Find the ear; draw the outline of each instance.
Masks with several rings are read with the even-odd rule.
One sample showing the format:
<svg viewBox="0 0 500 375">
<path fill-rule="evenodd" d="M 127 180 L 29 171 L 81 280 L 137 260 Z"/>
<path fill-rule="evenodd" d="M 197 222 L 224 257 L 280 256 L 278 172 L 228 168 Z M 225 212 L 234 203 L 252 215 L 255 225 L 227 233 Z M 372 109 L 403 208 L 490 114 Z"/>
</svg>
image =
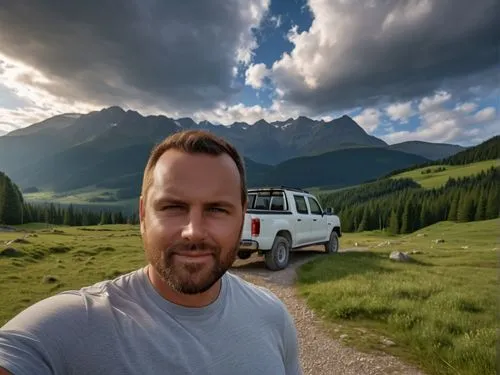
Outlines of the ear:
<svg viewBox="0 0 500 375">
<path fill-rule="evenodd" d="M 140 228 L 141 234 L 144 234 L 145 228 L 144 222 L 145 218 L 145 204 L 143 196 L 141 194 L 139 201 L 139 212 Z"/>
<path fill-rule="evenodd" d="M 248 206 L 248 200 L 247 200 L 243 203 L 242 208 L 242 213 L 243 219 L 244 219 Z"/>
</svg>

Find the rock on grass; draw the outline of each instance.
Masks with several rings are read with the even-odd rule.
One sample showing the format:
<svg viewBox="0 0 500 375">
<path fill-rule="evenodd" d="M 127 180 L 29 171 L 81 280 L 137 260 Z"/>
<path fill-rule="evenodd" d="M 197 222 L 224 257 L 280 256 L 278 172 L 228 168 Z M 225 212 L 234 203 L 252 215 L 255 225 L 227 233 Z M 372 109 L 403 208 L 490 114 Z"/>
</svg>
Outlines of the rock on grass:
<svg viewBox="0 0 500 375">
<path fill-rule="evenodd" d="M 54 283 L 59 282 L 59 278 L 55 276 L 49 275 L 45 275 L 42 280 L 43 283 L 46 284 L 50 284 Z"/>
</svg>

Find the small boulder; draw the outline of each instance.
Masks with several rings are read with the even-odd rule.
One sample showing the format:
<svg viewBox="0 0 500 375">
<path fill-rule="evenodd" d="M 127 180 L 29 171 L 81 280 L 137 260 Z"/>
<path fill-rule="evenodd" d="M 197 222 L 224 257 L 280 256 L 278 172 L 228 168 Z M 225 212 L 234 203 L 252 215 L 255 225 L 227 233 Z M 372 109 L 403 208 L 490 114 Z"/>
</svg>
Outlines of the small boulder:
<svg viewBox="0 0 500 375">
<path fill-rule="evenodd" d="M 394 346 L 396 345 L 393 341 L 386 338 L 381 337 L 383 338 L 381 338 L 381 343 L 386 346 Z"/>
<path fill-rule="evenodd" d="M 411 257 L 406 253 L 398 251 L 392 251 L 389 257 L 392 260 L 403 262 L 407 262 L 411 261 Z"/>
<path fill-rule="evenodd" d="M 434 240 L 434 243 L 438 244 L 439 243 L 443 243 L 446 241 L 443 239 L 438 239 Z"/>
</svg>

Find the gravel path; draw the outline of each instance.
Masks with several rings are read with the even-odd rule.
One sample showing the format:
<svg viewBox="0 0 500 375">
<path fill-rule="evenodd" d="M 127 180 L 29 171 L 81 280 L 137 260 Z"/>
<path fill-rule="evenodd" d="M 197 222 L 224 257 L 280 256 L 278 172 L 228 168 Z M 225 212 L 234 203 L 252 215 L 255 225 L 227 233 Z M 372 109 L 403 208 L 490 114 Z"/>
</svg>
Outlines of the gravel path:
<svg viewBox="0 0 500 375">
<path fill-rule="evenodd" d="M 297 294 L 293 285 L 296 275 L 295 271 L 297 267 L 309 261 L 314 257 L 324 255 L 313 251 L 301 251 L 294 254 L 290 264 L 286 269 L 278 272 L 271 272 L 266 269 L 261 257 L 254 255 L 248 260 L 237 260 L 230 271 L 253 283 L 267 287 L 285 303 L 293 316 L 297 327 L 299 340 L 301 363 L 305 375 L 392 375 L 396 374 L 415 375 L 424 375 L 424 373 L 403 363 L 397 358 L 384 354 L 367 354 L 346 346 L 339 341 L 329 337 L 321 326 L 321 322 L 310 309 L 308 309 L 303 301 Z"/>
</svg>

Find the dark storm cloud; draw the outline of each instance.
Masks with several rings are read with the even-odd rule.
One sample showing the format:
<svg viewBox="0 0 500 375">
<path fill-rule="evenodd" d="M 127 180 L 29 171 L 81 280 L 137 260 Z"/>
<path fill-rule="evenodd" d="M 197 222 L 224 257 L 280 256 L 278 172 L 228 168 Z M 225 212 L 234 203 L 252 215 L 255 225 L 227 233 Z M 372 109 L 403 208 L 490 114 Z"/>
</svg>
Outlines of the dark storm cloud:
<svg viewBox="0 0 500 375">
<path fill-rule="evenodd" d="M 35 67 L 54 82 L 45 86 L 51 93 L 83 101 L 118 103 L 129 100 L 140 100 L 151 105 L 168 103 L 170 109 L 191 108 L 198 109 L 208 106 L 231 95 L 232 68 L 235 64 L 236 51 L 241 41 L 249 38 L 249 15 L 242 12 L 242 8 L 250 9 L 250 2 L 239 0 L 168 1 L 152 0 L 90 0 L 80 1 L 52 0 L 38 1 L 17 0 L 2 2 L 0 9 L 0 53 L 24 62 Z"/>
<path fill-rule="evenodd" d="M 317 21 L 321 20 L 319 28 L 323 32 L 305 34 L 299 39 L 297 51 L 308 51 L 275 65 L 272 75 L 277 85 L 284 93 L 283 99 L 315 113 L 349 107 L 375 105 L 379 102 L 403 100 L 420 97 L 439 89 L 449 89 L 454 93 L 476 85 L 498 87 L 500 58 L 500 0 L 486 0 L 358 1 L 347 2 L 318 0 L 313 2 L 312 10 L 316 12 Z M 317 87 L 308 88 L 304 82 L 304 70 L 317 79 Z M 321 61 L 316 66 L 312 61 Z"/>
</svg>

